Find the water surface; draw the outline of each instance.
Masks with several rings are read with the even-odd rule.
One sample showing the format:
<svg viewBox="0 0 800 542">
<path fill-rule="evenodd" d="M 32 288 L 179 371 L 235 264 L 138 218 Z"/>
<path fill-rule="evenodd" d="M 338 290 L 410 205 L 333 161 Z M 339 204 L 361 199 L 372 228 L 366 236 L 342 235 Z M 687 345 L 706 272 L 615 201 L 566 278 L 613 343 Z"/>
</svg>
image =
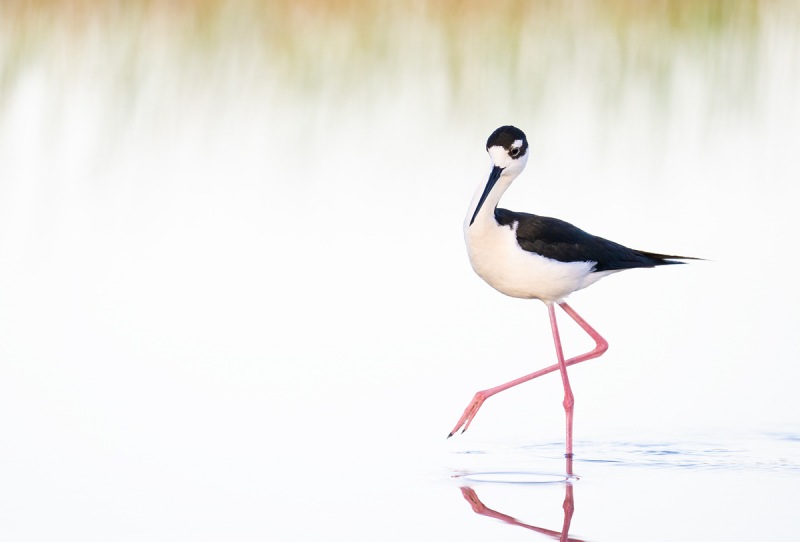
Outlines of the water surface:
<svg viewBox="0 0 800 542">
<path fill-rule="evenodd" d="M 0 536 L 5 540 L 269 540 L 548 539 L 564 529 L 564 500 L 572 494 L 571 537 L 583 540 L 759 540 L 795 537 L 797 491 L 799 300 L 791 252 L 800 132 L 800 14 L 792 2 L 671 1 L 645 7 L 633 2 L 410 2 L 296 2 L 102 3 L 6 2 L 0 8 Z M 571 298 L 571 304 L 611 342 L 609 353 L 570 372 L 576 397 L 574 482 L 563 482 L 561 385 L 556 374 L 490 399 L 466 434 L 444 440 L 472 393 L 551 364 L 553 353 L 544 307 L 498 295 L 471 273 L 460 229 L 471 194 L 489 166 L 483 147 L 488 133 L 506 122 L 523 127 L 531 143 L 530 166 L 502 201 L 509 208 L 564 218 L 589 231 L 646 250 L 702 256 L 711 262 L 618 274 Z M 568 323 L 561 332 L 568 355 L 588 346 Z M 479 504 L 541 531 L 474 514 Z"/>
</svg>

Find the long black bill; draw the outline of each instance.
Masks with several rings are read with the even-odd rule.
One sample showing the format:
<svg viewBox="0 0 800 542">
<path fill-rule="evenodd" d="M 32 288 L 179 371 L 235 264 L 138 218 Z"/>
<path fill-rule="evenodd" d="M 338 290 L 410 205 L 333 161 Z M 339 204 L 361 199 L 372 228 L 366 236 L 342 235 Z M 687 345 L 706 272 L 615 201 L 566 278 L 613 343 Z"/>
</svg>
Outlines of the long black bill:
<svg viewBox="0 0 800 542">
<path fill-rule="evenodd" d="M 504 168 L 498 166 L 494 166 L 490 174 L 485 188 L 478 203 L 474 213 L 470 221 L 470 226 L 472 225 L 477 215 L 489 194 L 499 178 Z"/>
</svg>

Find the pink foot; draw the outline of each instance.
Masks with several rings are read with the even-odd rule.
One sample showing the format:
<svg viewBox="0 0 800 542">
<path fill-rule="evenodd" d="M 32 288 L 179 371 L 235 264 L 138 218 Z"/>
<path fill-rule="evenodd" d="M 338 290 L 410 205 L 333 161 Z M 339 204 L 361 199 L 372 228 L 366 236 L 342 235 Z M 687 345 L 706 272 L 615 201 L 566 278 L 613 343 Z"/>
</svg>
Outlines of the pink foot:
<svg viewBox="0 0 800 542">
<path fill-rule="evenodd" d="M 449 433 L 447 438 L 452 437 L 460 428 L 462 433 L 466 431 L 485 400 L 485 399 L 489 397 L 485 391 L 478 391 L 475 395 L 467 407 L 459 420 L 453 430 Z"/>
<path fill-rule="evenodd" d="M 591 351 L 564 361 L 555 320 L 555 316 L 551 305 L 549 309 L 557 350 L 558 363 L 498 386 L 477 392 L 452 431 L 448 434 L 448 438 L 452 437 L 460 428 L 462 433 L 467 430 L 485 400 L 497 393 L 552 372 L 561 370 L 565 388 L 565 401 L 564 405 L 567 417 L 567 458 L 572 458 L 572 445 L 571 441 L 572 427 L 572 405 L 573 401 L 566 373 L 566 367 L 598 357 L 608 350 L 608 342 L 592 328 L 566 303 L 562 302 L 558 305 L 591 337 L 595 340 L 596 347 Z"/>
</svg>

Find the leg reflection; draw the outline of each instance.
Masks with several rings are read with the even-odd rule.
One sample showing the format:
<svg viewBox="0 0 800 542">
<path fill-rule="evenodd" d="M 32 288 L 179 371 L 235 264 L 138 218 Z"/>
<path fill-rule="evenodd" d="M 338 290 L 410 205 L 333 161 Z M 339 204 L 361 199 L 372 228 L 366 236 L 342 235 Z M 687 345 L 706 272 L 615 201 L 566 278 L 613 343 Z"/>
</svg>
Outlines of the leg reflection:
<svg viewBox="0 0 800 542">
<path fill-rule="evenodd" d="M 483 504 L 474 489 L 465 486 L 460 488 L 463 496 L 470 504 L 474 512 L 478 514 L 497 519 L 509 524 L 521 527 L 546 535 L 561 542 L 583 542 L 579 539 L 569 537 L 569 531 L 572 518 L 574 511 L 574 497 L 572 479 L 573 479 L 572 464 L 572 457 L 567 457 L 567 468 L 568 478 L 565 484 L 565 498 L 563 503 L 564 519 L 561 531 L 556 531 L 524 523 L 508 515 L 492 509 Z"/>
</svg>

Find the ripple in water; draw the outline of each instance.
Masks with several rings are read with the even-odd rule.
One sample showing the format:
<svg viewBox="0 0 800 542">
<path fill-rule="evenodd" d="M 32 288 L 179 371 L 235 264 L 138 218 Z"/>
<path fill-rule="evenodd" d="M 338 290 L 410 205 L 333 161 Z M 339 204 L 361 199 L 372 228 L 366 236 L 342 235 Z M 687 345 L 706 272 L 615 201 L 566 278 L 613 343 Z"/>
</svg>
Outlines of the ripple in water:
<svg viewBox="0 0 800 542">
<path fill-rule="evenodd" d="M 497 472 L 481 472 L 457 474 L 452 477 L 462 482 L 473 483 L 490 483 L 513 484 L 544 484 L 561 483 L 569 480 L 572 477 L 563 474 L 536 472 L 518 471 L 499 471 Z"/>
<path fill-rule="evenodd" d="M 580 464 L 607 465 L 617 468 L 637 468 L 757 471 L 800 475 L 800 435 L 788 433 L 725 437 L 700 437 L 679 442 L 614 440 L 606 441 L 580 441 L 576 443 L 577 454 L 574 459 L 575 472 L 580 474 Z M 563 442 L 549 442 L 540 444 L 510 443 L 506 445 L 492 444 L 482 448 L 455 452 L 454 457 L 461 457 L 461 464 L 455 471 L 454 478 L 476 482 L 517 483 L 545 483 L 562 482 L 569 478 L 563 471 Z M 535 465 L 535 473 L 527 470 Z"/>
<path fill-rule="evenodd" d="M 581 442 L 574 463 L 605 463 L 624 466 L 663 468 L 716 469 L 732 469 L 800 473 L 800 436 L 782 434 L 778 435 L 758 435 L 750 437 L 738 437 L 724 440 L 700 439 L 677 442 L 617 441 L 595 441 Z M 549 444 L 544 446 L 529 445 L 522 447 L 534 455 L 556 453 L 561 450 Z"/>
</svg>

